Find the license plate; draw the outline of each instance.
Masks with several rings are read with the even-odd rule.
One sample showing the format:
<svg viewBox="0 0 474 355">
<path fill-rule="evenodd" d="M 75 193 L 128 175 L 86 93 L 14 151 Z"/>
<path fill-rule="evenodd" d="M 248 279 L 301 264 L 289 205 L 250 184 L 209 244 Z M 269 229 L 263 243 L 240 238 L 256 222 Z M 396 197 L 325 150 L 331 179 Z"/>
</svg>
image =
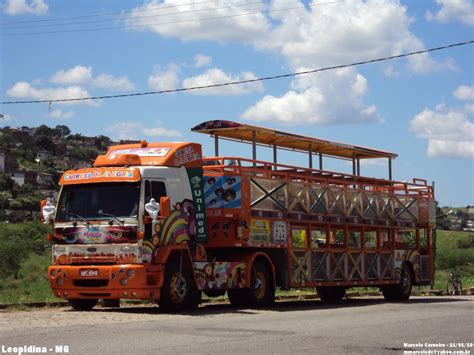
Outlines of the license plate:
<svg viewBox="0 0 474 355">
<path fill-rule="evenodd" d="M 80 272 L 80 276 L 83 277 L 98 277 L 99 275 L 99 270 L 97 269 L 81 269 Z"/>
</svg>

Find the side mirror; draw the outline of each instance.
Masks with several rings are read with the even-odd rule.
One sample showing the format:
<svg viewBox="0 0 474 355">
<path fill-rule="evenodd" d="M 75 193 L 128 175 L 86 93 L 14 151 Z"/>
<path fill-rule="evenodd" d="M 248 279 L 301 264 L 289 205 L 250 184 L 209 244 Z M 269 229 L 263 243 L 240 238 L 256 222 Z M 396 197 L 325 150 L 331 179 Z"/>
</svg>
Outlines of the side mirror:
<svg viewBox="0 0 474 355">
<path fill-rule="evenodd" d="M 153 221 L 154 221 L 157 219 L 160 209 L 160 204 L 156 202 L 154 198 L 151 198 L 149 203 L 145 204 L 145 211 L 149 214 Z"/>
<path fill-rule="evenodd" d="M 167 196 L 161 196 L 160 199 L 161 213 L 162 217 L 168 217 L 171 213 L 171 202 L 169 197 Z"/>
<path fill-rule="evenodd" d="M 42 217 L 42 222 L 45 224 L 49 224 L 53 219 L 56 212 L 56 208 L 50 201 L 46 201 L 43 205 L 43 201 L 42 203 L 42 207 L 41 211 Z"/>
</svg>

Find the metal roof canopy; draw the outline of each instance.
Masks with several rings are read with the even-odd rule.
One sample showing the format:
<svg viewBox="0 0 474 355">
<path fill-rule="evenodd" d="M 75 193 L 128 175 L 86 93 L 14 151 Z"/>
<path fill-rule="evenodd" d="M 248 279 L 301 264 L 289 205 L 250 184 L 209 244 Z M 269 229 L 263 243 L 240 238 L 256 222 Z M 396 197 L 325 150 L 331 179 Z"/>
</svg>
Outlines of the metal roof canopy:
<svg viewBox="0 0 474 355">
<path fill-rule="evenodd" d="M 360 175 L 360 159 L 383 158 L 387 158 L 389 163 L 389 179 L 392 180 L 391 165 L 391 160 L 397 158 L 397 154 L 365 147 L 325 140 L 271 129 L 263 127 L 256 126 L 230 121 L 215 120 L 201 123 L 190 130 L 196 132 L 209 134 L 215 138 L 215 142 L 216 156 L 218 156 L 218 142 L 219 138 L 235 141 L 243 142 L 252 144 L 253 148 L 253 159 L 256 160 L 256 146 L 259 145 L 273 147 L 274 161 L 276 164 L 277 152 L 277 148 L 288 150 L 297 151 L 305 153 L 309 153 L 309 165 L 312 169 L 312 155 L 319 154 L 319 167 L 322 171 L 322 155 L 334 158 L 352 160 L 353 164 L 353 171 L 354 175 Z"/>
</svg>

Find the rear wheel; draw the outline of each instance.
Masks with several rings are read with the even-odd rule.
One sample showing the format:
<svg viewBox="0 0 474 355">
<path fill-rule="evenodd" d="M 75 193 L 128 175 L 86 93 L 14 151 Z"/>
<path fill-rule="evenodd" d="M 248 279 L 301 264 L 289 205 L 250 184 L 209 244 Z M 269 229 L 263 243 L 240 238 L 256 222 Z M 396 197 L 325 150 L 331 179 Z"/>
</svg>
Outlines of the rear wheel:
<svg viewBox="0 0 474 355">
<path fill-rule="evenodd" d="M 233 289 L 229 289 L 228 292 L 229 299 L 232 305 L 241 307 L 244 306 L 254 306 L 256 307 L 269 306 L 273 304 L 275 300 L 275 287 L 271 276 L 271 272 L 266 265 L 260 262 L 255 262 L 252 268 L 251 277 L 251 288 Z"/>
<path fill-rule="evenodd" d="M 74 310 L 79 311 L 88 311 L 94 308 L 97 304 L 98 303 L 98 299 L 69 299 L 68 302 L 69 304 Z"/>
<path fill-rule="evenodd" d="M 346 289 L 345 287 L 340 286 L 330 287 L 316 287 L 317 292 L 319 297 L 323 303 L 337 303 L 341 302 L 345 295 Z"/>
<path fill-rule="evenodd" d="M 200 300 L 200 293 L 196 288 L 190 272 L 186 266 L 182 265 L 180 271 L 180 267 L 171 261 L 166 265 L 165 278 L 161 293 L 159 304 L 160 308 L 166 311 L 175 311 L 187 309 L 197 308 Z"/>
<path fill-rule="evenodd" d="M 413 275 L 410 265 L 405 264 L 402 270 L 400 281 L 398 284 L 392 285 L 382 286 L 382 292 L 386 301 L 407 301 L 410 297 L 413 285 Z"/>
</svg>

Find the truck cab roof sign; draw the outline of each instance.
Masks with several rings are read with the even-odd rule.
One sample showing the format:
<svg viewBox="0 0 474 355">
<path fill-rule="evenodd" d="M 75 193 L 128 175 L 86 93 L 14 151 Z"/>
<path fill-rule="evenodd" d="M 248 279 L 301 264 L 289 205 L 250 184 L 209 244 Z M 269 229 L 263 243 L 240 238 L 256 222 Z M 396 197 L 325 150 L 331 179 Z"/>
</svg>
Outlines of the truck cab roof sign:
<svg viewBox="0 0 474 355">
<path fill-rule="evenodd" d="M 118 155 L 125 154 L 135 154 L 141 157 L 163 157 L 167 155 L 171 149 L 171 147 L 146 147 L 142 148 L 130 148 L 113 150 L 109 154 L 110 157 L 113 158 Z"/>
<path fill-rule="evenodd" d="M 135 182 L 140 180 L 140 174 L 138 169 L 134 168 L 92 168 L 88 169 L 70 170 L 65 172 L 61 177 L 59 184 L 64 185 L 105 182 Z"/>
<path fill-rule="evenodd" d="M 201 145 L 196 143 L 184 142 L 152 143 L 148 144 L 145 140 L 141 143 L 137 144 L 129 144 L 113 146 L 109 147 L 107 154 L 98 156 L 94 164 L 95 167 L 128 166 L 161 166 L 178 167 L 182 166 L 189 167 L 197 167 L 201 166 L 202 150 Z"/>
</svg>

